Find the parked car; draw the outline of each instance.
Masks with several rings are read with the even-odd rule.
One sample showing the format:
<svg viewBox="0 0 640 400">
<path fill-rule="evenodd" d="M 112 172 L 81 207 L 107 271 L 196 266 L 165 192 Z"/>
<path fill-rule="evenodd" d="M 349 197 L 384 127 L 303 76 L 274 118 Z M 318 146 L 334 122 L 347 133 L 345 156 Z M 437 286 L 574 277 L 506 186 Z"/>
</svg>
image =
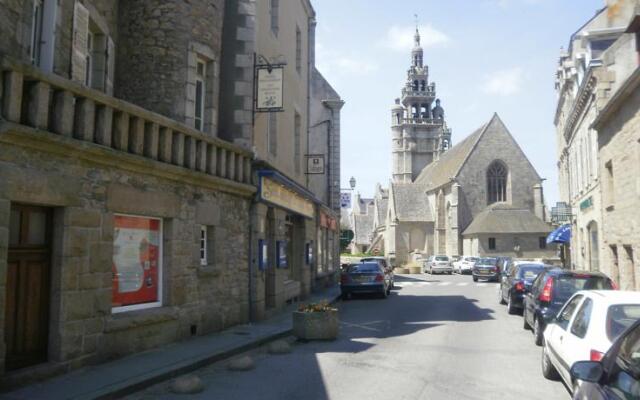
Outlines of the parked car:
<svg viewBox="0 0 640 400">
<path fill-rule="evenodd" d="M 507 304 L 507 310 L 509 314 L 514 314 L 523 308 L 523 300 L 526 292 L 529 291 L 533 282 L 538 275 L 545 270 L 544 264 L 524 263 L 517 265 L 510 269 L 509 273 L 500 280 L 500 284 L 498 292 L 499 300 L 499 304 Z"/>
<path fill-rule="evenodd" d="M 428 271 L 430 274 L 439 273 L 443 273 L 452 274 L 453 270 L 451 262 L 449 257 L 445 255 L 433 255 L 435 256 L 430 256 L 423 266 L 423 271 L 426 272 Z"/>
<path fill-rule="evenodd" d="M 525 294 L 523 316 L 525 329 L 533 328 L 535 345 L 542 345 L 543 333 L 549 321 L 553 319 L 569 298 L 575 293 L 581 290 L 608 290 L 617 289 L 612 280 L 602 273 L 596 272 L 575 271 L 556 268 L 540 273 L 533 283 L 530 291 Z"/>
<path fill-rule="evenodd" d="M 489 281 L 499 281 L 500 275 L 499 269 L 497 265 L 498 259 L 494 257 L 482 257 L 477 260 L 474 264 L 472 270 L 473 281 L 476 282 L 480 279 L 485 279 Z"/>
<path fill-rule="evenodd" d="M 478 257 L 462 256 L 457 262 L 453 262 L 453 267 L 455 273 L 462 274 L 471 273 L 474 264 L 478 259 Z"/>
<path fill-rule="evenodd" d="M 389 265 L 385 257 L 379 256 L 375 256 L 371 257 L 366 257 L 361 259 L 360 261 L 363 262 L 378 262 L 385 270 L 388 275 L 390 275 L 391 283 L 391 287 L 393 290 L 395 284 L 394 269 L 391 265 Z"/>
<path fill-rule="evenodd" d="M 373 262 L 363 262 L 351 265 L 341 274 L 341 293 L 344 300 L 348 299 L 352 293 L 377 293 L 385 298 L 390 294 L 392 281 L 390 276 L 381 265 L 379 262 L 371 261 Z"/>
<path fill-rule="evenodd" d="M 613 291 L 579 291 L 572 296 L 544 331 L 544 337 L 542 359 L 543 374 L 546 378 L 553 379 L 559 376 L 563 379 L 567 386 L 575 391 L 575 381 L 571 378 L 570 368 L 577 361 L 600 361 L 616 339 L 636 321 L 640 318 L 640 293 L 628 291 L 623 292 Z"/>
<path fill-rule="evenodd" d="M 512 263 L 513 259 L 511 257 L 503 256 L 498 256 L 497 258 L 498 260 L 497 265 L 499 269 L 500 273 L 504 273 L 508 266 Z"/>
<path fill-rule="evenodd" d="M 640 398 L 640 320 L 638 320 L 615 341 L 601 361 L 577 361 L 571 368 L 571 376 L 573 381 L 580 381 L 580 386 L 574 391 L 573 400 L 617 400 L 636 399 Z"/>
</svg>

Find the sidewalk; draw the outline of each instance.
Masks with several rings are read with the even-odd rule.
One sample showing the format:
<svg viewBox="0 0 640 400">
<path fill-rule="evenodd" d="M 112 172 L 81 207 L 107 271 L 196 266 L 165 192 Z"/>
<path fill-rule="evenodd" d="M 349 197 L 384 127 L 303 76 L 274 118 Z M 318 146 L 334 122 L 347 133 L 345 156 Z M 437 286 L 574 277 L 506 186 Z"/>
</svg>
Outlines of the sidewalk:
<svg viewBox="0 0 640 400">
<path fill-rule="evenodd" d="M 291 313 L 297 306 L 292 304 L 285 312 L 269 320 L 257 323 L 236 326 L 221 332 L 168 345 L 161 348 L 137 354 L 121 359 L 75 371 L 59 377 L 0 395 L 1 399 L 23 400 L 50 399 L 115 399 L 168 379 L 197 369 L 207 365 L 233 356 L 279 338 L 290 336 L 292 328 Z M 303 303 L 325 301 L 333 302 L 338 299 L 340 292 L 339 286 L 335 286 L 317 294 L 312 294 L 311 298 Z"/>
</svg>

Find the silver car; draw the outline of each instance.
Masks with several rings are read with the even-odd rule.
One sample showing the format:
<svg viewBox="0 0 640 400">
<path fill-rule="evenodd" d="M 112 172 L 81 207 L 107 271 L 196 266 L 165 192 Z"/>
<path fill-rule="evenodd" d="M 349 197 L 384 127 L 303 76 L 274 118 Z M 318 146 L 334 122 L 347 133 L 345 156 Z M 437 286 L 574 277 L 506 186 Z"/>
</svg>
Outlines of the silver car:
<svg viewBox="0 0 640 400">
<path fill-rule="evenodd" d="M 427 272 L 431 274 L 438 273 L 442 273 L 453 274 L 453 269 L 451 260 L 448 256 L 444 255 L 435 255 L 429 257 L 425 263 L 423 267 L 424 272 Z"/>
</svg>

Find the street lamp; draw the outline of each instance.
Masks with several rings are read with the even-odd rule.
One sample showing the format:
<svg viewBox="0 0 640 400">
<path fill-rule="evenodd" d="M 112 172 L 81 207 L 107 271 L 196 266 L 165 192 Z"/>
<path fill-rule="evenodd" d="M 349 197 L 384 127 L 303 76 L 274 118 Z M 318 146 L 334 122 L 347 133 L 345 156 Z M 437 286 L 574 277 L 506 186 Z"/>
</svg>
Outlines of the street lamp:
<svg viewBox="0 0 640 400">
<path fill-rule="evenodd" d="M 354 189 L 356 185 L 356 181 L 354 177 L 352 176 L 350 180 L 349 179 L 349 183 L 352 191 Z"/>
</svg>

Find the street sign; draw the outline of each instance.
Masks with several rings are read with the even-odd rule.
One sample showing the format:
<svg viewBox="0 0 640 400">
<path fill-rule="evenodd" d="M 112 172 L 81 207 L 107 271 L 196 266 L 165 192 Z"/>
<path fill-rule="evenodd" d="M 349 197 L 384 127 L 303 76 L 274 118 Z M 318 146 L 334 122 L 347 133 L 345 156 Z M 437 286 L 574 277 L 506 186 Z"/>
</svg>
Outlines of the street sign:
<svg viewBox="0 0 640 400">
<path fill-rule="evenodd" d="M 325 174 L 325 160 L 323 154 L 314 154 L 312 155 L 307 155 L 307 174 Z"/>
<path fill-rule="evenodd" d="M 340 197 L 341 201 L 341 208 L 351 208 L 351 193 L 346 193 L 342 192 Z"/>
</svg>

